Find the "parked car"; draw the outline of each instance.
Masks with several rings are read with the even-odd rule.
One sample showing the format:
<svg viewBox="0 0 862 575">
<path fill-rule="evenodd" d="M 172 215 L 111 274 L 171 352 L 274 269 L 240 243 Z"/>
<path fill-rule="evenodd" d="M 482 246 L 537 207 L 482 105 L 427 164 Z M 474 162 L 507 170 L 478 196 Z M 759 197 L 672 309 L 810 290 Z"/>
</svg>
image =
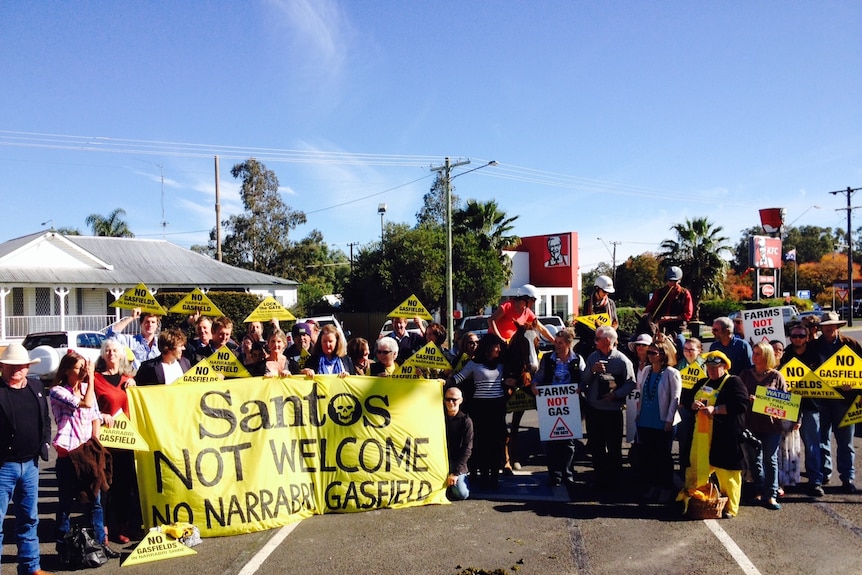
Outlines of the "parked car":
<svg viewBox="0 0 862 575">
<path fill-rule="evenodd" d="M 408 319 L 407 326 L 407 332 L 414 333 L 422 336 L 424 328 L 428 325 L 428 322 L 420 319 L 422 323 L 422 329 L 419 328 L 414 319 Z M 392 319 L 387 319 L 384 323 L 379 332 L 378 339 L 388 335 L 393 331 L 392 323 Z"/>
<path fill-rule="evenodd" d="M 344 329 L 340 321 L 333 315 L 325 315 L 323 316 L 318 316 L 299 318 L 296 323 L 305 323 L 311 320 L 315 321 L 320 328 L 326 325 L 333 324 L 341 334 L 345 341 L 350 337 L 351 332 Z"/>
<path fill-rule="evenodd" d="M 93 361 L 98 360 L 102 343 L 106 338 L 105 333 L 90 331 L 52 331 L 27 334 L 22 344 L 28 351 L 31 359 L 40 358 L 41 362 L 30 367 L 29 375 L 38 377 L 44 382 L 52 382 L 61 358 L 70 348 L 84 357 Z"/>
<path fill-rule="evenodd" d="M 466 332 L 471 331 L 480 337 L 488 332 L 488 319 L 491 315 L 481 315 L 477 316 L 466 316 L 455 326 L 458 333 L 463 334 Z"/>
</svg>

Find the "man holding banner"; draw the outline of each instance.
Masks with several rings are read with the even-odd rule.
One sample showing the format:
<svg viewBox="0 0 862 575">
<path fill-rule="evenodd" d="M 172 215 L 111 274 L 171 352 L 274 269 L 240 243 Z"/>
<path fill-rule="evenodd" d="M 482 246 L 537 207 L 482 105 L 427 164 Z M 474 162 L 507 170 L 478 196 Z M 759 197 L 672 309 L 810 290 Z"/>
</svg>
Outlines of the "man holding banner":
<svg viewBox="0 0 862 575">
<path fill-rule="evenodd" d="M 842 485 L 842 490 L 846 493 L 856 493 L 855 478 L 855 450 L 853 444 L 855 424 L 840 426 L 842 419 L 858 396 L 859 391 L 851 386 L 851 381 L 835 389 L 842 395 L 842 399 L 824 399 L 820 401 L 820 448 L 822 456 L 822 475 L 824 484 L 828 484 L 832 471 L 831 442 L 831 434 L 835 435 L 837 446 L 837 465 Z M 862 358 L 862 346 L 855 340 L 839 333 L 839 328 L 848 323 L 840 319 L 838 313 L 829 311 L 823 314 L 820 325 L 822 336 L 810 344 L 818 364 L 823 364 L 844 348 Z M 852 365 L 855 358 L 848 357 L 847 365 Z"/>
</svg>

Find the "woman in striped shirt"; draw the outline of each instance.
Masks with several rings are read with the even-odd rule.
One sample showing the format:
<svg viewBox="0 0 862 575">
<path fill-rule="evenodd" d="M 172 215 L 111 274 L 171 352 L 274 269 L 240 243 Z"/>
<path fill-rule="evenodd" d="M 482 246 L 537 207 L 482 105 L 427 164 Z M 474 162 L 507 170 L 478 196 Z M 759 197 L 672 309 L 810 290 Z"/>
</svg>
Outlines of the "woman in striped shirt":
<svg viewBox="0 0 862 575">
<path fill-rule="evenodd" d="M 506 433 L 506 406 L 507 396 L 504 383 L 502 353 L 504 346 L 503 340 L 495 334 L 487 333 L 480 341 L 473 359 L 451 378 L 451 383 L 461 388 L 465 396 L 472 395 L 472 400 L 466 408 L 474 424 L 474 440 L 473 451 L 469 464 L 473 484 L 481 488 L 494 490 L 498 488 L 500 467 L 503 461 Z M 472 381 L 472 394 L 465 393 L 463 387 L 469 387 Z"/>
</svg>

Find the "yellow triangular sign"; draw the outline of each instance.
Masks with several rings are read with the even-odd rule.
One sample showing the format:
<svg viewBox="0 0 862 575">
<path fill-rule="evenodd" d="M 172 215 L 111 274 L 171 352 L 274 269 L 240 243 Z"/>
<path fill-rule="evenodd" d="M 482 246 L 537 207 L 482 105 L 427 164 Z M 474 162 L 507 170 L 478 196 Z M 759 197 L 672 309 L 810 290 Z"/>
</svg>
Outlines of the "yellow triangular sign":
<svg viewBox="0 0 862 575">
<path fill-rule="evenodd" d="M 838 426 L 843 427 L 848 425 L 862 423 L 862 396 L 860 396 L 851 404 L 847 412 Z"/>
<path fill-rule="evenodd" d="M 156 531 L 149 531 L 139 544 L 135 548 L 122 564 L 123 567 L 171 558 L 198 554 L 194 550 L 184 545 L 179 541 L 166 534 Z"/>
<path fill-rule="evenodd" d="M 440 349 L 435 343 L 429 343 L 419 350 L 405 361 L 402 367 L 407 366 L 435 369 L 451 369 L 451 364 Z"/>
<path fill-rule="evenodd" d="M 192 315 L 199 312 L 202 315 L 206 316 L 219 317 L 224 315 L 200 288 L 196 288 L 167 311 L 170 313 L 175 313 L 188 315 Z"/>
<path fill-rule="evenodd" d="M 133 309 L 140 308 L 141 312 L 152 313 L 158 315 L 166 315 L 166 311 L 154 298 L 143 282 L 128 290 L 119 298 L 109 306 L 124 309 Z"/>
<path fill-rule="evenodd" d="M 138 432 L 128 417 L 121 410 L 114 418 L 114 423 L 112 427 L 100 426 L 99 441 L 105 447 L 138 451 L 149 451 L 149 446 L 143 438 Z"/>
<path fill-rule="evenodd" d="M 207 359 L 204 359 L 191 367 L 191 369 L 184 373 L 183 376 L 174 381 L 173 384 L 192 383 L 206 383 L 224 380 L 224 377 L 220 371 L 216 370 Z"/>
<path fill-rule="evenodd" d="M 274 319 L 288 321 L 295 321 L 296 317 L 273 297 L 269 296 L 262 301 L 258 306 L 243 322 L 246 323 L 257 321 L 264 322 Z"/>
<path fill-rule="evenodd" d="M 602 325 L 610 325 L 611 322 L 609 314 L 605 313 L 601 313 L 599 314 L 594 314 L 575 317 L 575 320 L 587 326 L 593 330 Z"/>
<path fill-rule="evenodd" d="M 840 348 L 827 360 L 815 370 L 816 375 L 827 384 L 833 387 L 838 387 L 847 384 L 854 388 L 862 388 L 862 358 L 858 355 L 849 347 L 845 345 Z"/>
<path fill-rule="evenodd" d="M 788 390 L 793 393 L 802 397 L 819 398 L 833 398 L 838 399 L 842 398 L 841 394 L 821 380 L 816 373 L 803 363 L 798 358 L 794 357 L 778 370 L 784 377 L 788 384 Z"/>
<path fill-rule="evenodd" d="M 409 297 L 391 312 L 389 313 L 387 317 L 392 318 L 413 318 L 418 316 L 420 318 L 433 321 L 433 317 L 431 315 L 414 294 Z"/>
<path fill-rule="evenodd" d="M 682 387 L 686 389 L 692 389 L 698 381 L 706 377 L 704 369 L 696 362 L 688 365 L 680 371 L 680 374 L 682 382 Z"/>
<path fill-rule="evenodd" d="M 213 370 L 222 374 L 227 378 L 248 377 L 252 376 L 231 350 L 226 345 L 216 351 L 210 356 L 206 358 Z"/>
</svg>

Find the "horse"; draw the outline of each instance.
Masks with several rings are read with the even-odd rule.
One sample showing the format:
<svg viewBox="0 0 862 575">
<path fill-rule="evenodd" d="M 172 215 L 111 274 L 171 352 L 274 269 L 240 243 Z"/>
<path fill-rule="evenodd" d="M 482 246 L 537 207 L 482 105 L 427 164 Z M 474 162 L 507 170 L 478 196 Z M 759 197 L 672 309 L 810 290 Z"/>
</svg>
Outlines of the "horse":
<svg viewBox="0 0 862 575">
<path fill-rule="evenodd" d="M 532 376 L 538 369 L 539 364 L 532 332 L 525 326 L 519 326 L 507 345 L 502 358 L 504 368 L 503 372 L 504 382 L 508 393 L 511 398 L 518 389 L 523 389 L 531 398 L 533 395 Z M 504 470 L 520 469 L 520 464 L 514 457 L 517 444 L 517 438 L 524 410 L 517 410 L 512 412 L 512 423 L 506 440 Z"/>
</svg>

